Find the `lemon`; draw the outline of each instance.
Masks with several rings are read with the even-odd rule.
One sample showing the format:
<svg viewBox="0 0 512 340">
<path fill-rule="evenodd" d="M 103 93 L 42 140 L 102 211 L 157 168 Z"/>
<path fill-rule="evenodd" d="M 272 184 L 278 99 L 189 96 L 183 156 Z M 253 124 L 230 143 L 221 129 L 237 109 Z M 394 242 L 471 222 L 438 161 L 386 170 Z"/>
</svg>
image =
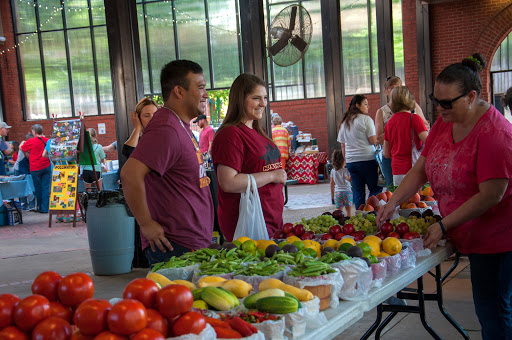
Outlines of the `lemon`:
<svg viewBox="0 0 512 340">
<path fill-rule="evenodd" d="M 401 242 L 397 239 L 393 237 L 387 237 L 382 243 L 382 249 L 387 253 L 390 255 L 394 255 L 399 253 L 401 251 L 402 247 L 402 246 Z"/>
<path fill-rule="evenodd" d="M 374 235 L 371 235 L 367 236 L 363 239 L 363 242 L 371 241 L 370 240 L 375 242 L 379 244 L 379 246 L 382 242 L 382 240 L 378 237 Z"/>
<path fill-rule="evenodd" d="M 330 239 L 326 241 L 323 245 L 322 249 L 325 249 L 326 247 L 330 247 L 334 249 L 337 249 L 336 245 L 338 242 L 338 241 L 334 239 Z"/>
<path fill-rule="evenodd" d="M 240 242 L 242 245 L 245 241 L 250 240 L 252 240 L 248 237 L 244 236 L 243 237 L 239 237 L 238 239 L 235 240 L 241 241 Z"/>
<path fill-rule="evenodd" d="M 339 241 L 337 243 L 337 248 L 339 248 L 342 244 L 347 243 L 351 245 L 356 245 L 356 243 L 353 238 L 348 237 L 344 237 L 346 238 L 343 238 Z"/>
<path fill-rule="evenodd" d="M 287 238 L 286 241 L 291 244 L 292 243 L 296 241 L 301 241 L 299 237 L 295 236 L 291 236 Z"/>
<path fill-rule="evenodd" d="M 317 250 L 321 250 L 321 246 L 318 242 L 311 240 L 304 240 L 305 247 L 307 248 L 311 248 Z"/>
<path fill-rule="evenodd" d="M 386 257 L 391 256 L 385 252 L 380 252 L 378 256 L 376 257 Z"/>
<path fill-rule="evenodd" d="M 368 239 L 363 242 L 367 243 L 371 248 L 371 255 L 377 256 L 380 253 L 381 249 L 380 243 L 378 243 L 374 240 L 372 239 Z"/>
</svg>

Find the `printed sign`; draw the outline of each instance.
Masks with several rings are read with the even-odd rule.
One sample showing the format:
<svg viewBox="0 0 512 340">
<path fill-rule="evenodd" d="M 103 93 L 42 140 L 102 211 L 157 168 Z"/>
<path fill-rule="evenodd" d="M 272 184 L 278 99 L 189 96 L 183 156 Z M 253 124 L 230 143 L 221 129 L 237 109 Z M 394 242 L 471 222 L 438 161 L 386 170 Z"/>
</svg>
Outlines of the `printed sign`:
<svg viewBox="0 0 512 340">
<path fill-rule="evenodd" d="M 75 204 L 77 196 L 78 165 L 56 165 L 53 170 L 52 175 L 50 202 L 50 210 L 69 210 L 73 211 L 75 208 Z"/>
<path fill-rule="evenodd" d="M 50 158 L 53 163 L 72 162 L 77 162 L 77 148 L 80 137 L 81 121 L 79 120 L 67 120 L 65 121 L 55 121 L 53 127 L 51 139 L 50 154 Z"/>
</svg>

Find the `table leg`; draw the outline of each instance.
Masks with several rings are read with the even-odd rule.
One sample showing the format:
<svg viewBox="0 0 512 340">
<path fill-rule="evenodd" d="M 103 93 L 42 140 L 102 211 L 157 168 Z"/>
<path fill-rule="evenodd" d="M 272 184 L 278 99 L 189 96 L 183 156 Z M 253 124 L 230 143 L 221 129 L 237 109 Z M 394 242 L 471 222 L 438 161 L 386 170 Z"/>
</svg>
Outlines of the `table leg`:
<svg viewBox="0 0 512 340">
<path fill-rule="evenodd" d="M 419 277 L 417 281 L 418 287 L 418 293 L 419 309 L 420 319 L 424 327 L 431 335 L 434 339 L 442 340 L 441 339 L 441 338 L 432 328 L 428 323 L 426 320 L 425 315 L 426 317 L 425 308 L 425 301 L 423 289 L 423 277 Z"/>
<path fill-rule="evenodd" d="M 378 327 L 381 322 L 382 318 L 382 315 L 383 311 L 382 304 L 379 304 L 377 307 L 377 316 L 376 321 L 372 325 L 365 333 L 361 339 L 361 340 L 365 340 L 369 338 L 371 335 Z"/>
</svg>

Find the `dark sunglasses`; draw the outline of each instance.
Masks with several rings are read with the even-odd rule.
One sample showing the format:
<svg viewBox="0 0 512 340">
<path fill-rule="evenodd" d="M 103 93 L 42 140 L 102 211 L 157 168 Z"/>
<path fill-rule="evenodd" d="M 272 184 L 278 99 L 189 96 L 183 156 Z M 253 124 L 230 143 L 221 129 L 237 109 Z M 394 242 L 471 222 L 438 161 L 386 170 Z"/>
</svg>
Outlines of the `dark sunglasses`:
<svg viewBox="0 0 512 340">
<path fill-rule="evenodd" d="M 430 98 L 432 102 L 436 107 L 439 106 L 447 110 L 452 109 L 452 103 L 453 103 L 459 99 L 467 95 L 469 93 L 465 93 L 451 100 L 439 100 L 435 98 L 433 94 L 430 94 L 429 98 Z"/>
</svg>

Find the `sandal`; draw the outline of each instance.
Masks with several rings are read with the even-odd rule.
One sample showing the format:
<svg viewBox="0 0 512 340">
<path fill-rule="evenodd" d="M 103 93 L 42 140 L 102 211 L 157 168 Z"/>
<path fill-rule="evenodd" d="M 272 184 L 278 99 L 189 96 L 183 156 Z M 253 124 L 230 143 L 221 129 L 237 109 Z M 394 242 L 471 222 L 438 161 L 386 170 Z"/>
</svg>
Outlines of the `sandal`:
<svg viewBox="0 0 512 340">
<path fill-rule="evenodd" d="M 64 222 L 64 217 L 56 217 L 56 221 L 57 223 L 61 223 Z"/>
<path fill-rule="evenodd" d="M 73 222 L 73 217 L 66 217 L 65 219 L 64 217 L 64 222 L 68 223 Z"/>
</svg>

